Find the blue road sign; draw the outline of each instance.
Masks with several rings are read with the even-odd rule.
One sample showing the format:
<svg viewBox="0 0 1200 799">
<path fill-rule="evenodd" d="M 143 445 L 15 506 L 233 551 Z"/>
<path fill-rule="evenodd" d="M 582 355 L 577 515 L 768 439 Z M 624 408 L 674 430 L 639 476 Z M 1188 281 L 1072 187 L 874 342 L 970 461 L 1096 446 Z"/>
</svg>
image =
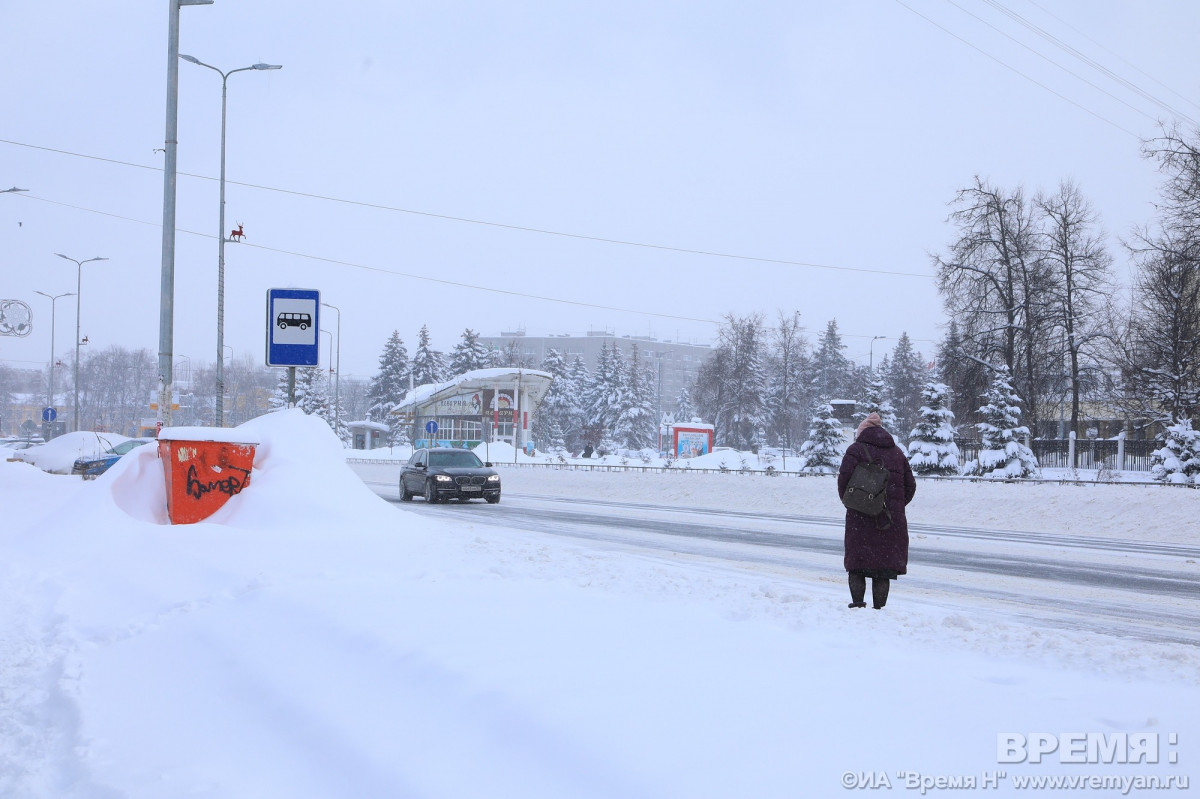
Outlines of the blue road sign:
<svg viewBox="0 0 1200 799">
<path fill-rule="evenodd" d="M 42 412 L 42 420 L 46 422 L 54 422 L 57 417 L 57 412 L 55 408 L 51 407 L 45 407 Z"/>
<path fill-rule="evenodd" d="M 267 332 L 266 365 L 277 367 L 294 367 L 315 366 L 319 365 L 319 320 L 320 294 L 318 290 L 295 289 L 269 289 L 267 293 Z"/>
<path fill-rule="evenodd" d="M 438 425 L 436 421 L 431 420 L 426 423 L 425 428 L 426 431 L 430 436 L 435 435 L 438 429 Z"/>
</svg>

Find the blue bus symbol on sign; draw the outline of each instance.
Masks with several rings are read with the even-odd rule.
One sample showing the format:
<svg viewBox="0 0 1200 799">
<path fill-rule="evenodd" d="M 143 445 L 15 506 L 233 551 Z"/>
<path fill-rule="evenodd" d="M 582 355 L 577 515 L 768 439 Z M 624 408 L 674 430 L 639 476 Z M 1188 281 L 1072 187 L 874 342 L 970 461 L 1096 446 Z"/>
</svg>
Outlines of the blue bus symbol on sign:
<svg viewBox="0 0 1200 799">
<path fill-rule="evenodd" d="M 426 432 L 431 436 L 435 435 L 438 429 L 438 425 L 436 421 L 431 420 L 426 423 L 425 428 Z"/>
<path fill-rule="evenodd" d="M 267 293 L 267 336 L 266 365 L 277 367 L 300 367 L 315 366 L 319 365 L 320 293 L 316 290 L 294 289 L 270 289 Z"/>
</svg>

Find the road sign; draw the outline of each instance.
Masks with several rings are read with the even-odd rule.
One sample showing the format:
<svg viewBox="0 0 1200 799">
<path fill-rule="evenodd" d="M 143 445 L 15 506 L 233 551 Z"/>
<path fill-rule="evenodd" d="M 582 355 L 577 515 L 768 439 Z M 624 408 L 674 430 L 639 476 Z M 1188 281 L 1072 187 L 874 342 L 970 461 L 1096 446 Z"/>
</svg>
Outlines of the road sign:
<svg viewBox="0 0 1200 799">
<path fill-rule="evenodd" d="M 47 407 L 43 409 L 41 416 L 43 421 L 48 422 L 54 422 L 57 417 L 57 412 L 55 408 L 51 407 Z"/>
<path fill-rule="evenodd" d="M 430 436 L 435 435 L 438 429 L 438 425 L 436 421 L 431 420 L 426 423 L 425 428 L 426 431 Z"/>
<path fill-rule="evenodd" d="M 267 332 L 266 365 L 276 367 L 294 367 L 315 366 L 319 365 L 319 320 L 320 294 L 318 290 L 295 289 L 269 289 L 267 293 Z"/>
</svg>

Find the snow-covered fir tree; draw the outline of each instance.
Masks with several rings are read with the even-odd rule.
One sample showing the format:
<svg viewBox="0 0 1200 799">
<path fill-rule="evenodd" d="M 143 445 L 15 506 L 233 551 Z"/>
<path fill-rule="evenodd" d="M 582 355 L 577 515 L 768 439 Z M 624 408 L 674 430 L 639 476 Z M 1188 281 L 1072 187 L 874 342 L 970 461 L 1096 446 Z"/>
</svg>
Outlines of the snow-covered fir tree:
<svg viewBox="0 0 1200 799">
<path fill-rule="evenodd" d="M 804 464 L 801 468 L 801 472 L 813 474 L 836 474 L 839 470 L 847 442 L 841 422 L 835 417 L 832 405 L 827 400 L 817 403 L 815 416 L 811 419 L 809 437 L 801 444 L 800 455 Z"/>
<path fill-rule="evenodd" d="M 549 348 L 539 369 L 552 375 L 553 379 L 538 407 L 534 418 L 532 434 L 540 449 L 554 453 L 562 452 L 569 449 L 574 452 L 575 440 L 578 436 L 578 431 L 573 429 L 579 416 L 577 392 L 571 381 L 566 360 L 556 348 Z"/>
<path fill-rule="evenodd" d="M 459 342 L 452 351 L 449 366 L 450 377 L 455 377 L 470 371 L 491 367 L 491 353 L 480 341 L 480 334 L 467 327 L 463 332 Z"/>
<path fill-rule="evenodd" d="M 921 353 L 914 348 L 905 331 L 900 337 L 888 360 L 886 369 L 880 369 L 880 373 L 884 377 L 887 388 L 886 394 L 890 400 L 895 418 L 895 431 L 899 431 L 899 436 L 905 436 L 916 425 L 922 400 L 922 391 L 927 378 L 927 369 Z"/>
<path fill-rule="evenodd" d="M 602 345 L 595 368 L 592 372 L 585 393 L 585 413 L 586 425 L 594 439 L 598 441 L 606 436 L 610 437 L 620 411 L 618 403 L 625 380 L 626 367 L 617 343 L 610 345 Z"/>
<path fill-rule="evenodd" d="M 657 442 L 654 402 L 654 375 L 651 365 L 641 358 L 638 346 L 634 343 L 631 350 L 630 361 L 625 372 L 625 379 L 619 387 L 616 402 L 616 416 L 612 429 L 612 437 L 620 446 L 630 450 L 639 450 L 654 447 Z"/>
<path fill-rule="evenodd" d="M 1200 485 L 1200 431 L 1194 430 L 1190 419 L 1182 418 L 1164 431 L 1164 445 L 1152 453 L 1151 462 L 1151 473 L 1154 480 L 1166 483 L 1195 484 Z"/>
<path fill-rule="evenodd" d="M 389 428 L 389 445 L 394 446 L 409 443 L 408 424 L 390 413 L 404 397 L 409 388 L 411 371 L 407 350 L 398 332 L 394 331 L 386 342 L 378 361 L 380 371 L 371 379 L 367 392 L 368 420 L 387 424 Z"/>
<path fill-rule="evenodd" d="M 567 430 L 563 430 L 567 438 L 567 446 L 573 452 L 581 451 L 587 440 L 597 440 L 589 437 L 586 409 L 586 391 L 591 379 L 590 373 L 582 355 L 576 354 L 571 360 L 567 369 L 567 377 L 572 389 L 573 416 Z"/>
<path fill-rule="evenodd" d="M 842 342 L 836 318 L 827 323 L 827 328 L 820 337 L 818 346 L 812 358 L 810 383 L 813 396 L 831 399 L 849 399 L 852 395 L 850 391 L 853 372 L 853 365 L 843 352 L 846 347 Z M 814 407 L 820 408 L 820 400 Z"/>
<path fill-rule="evenodd" d="M 676 422 L 686 423 L 692 421 L 696 416 L 696 410 L 691 397 L 691 393 L 685 384 L 680 390 L 676 400 L 676 409 L 673 415 Z"/>
<path fill-rule="evenodd" d="M 985 397 L 986 403 L 978 409 L 981 420 L 976 426 L 981 436 L 981 447 L 976 459 L 967 463 L 962 471 L 965 475 L 989 477 L 995 479 L 1008 479 L 1036 477 L 1040 474 L 1036 456 L 1018 437 L 1029 436 L 1029 429 L 1020 424 L 1021 411 L 1020 398 L 1012 387 L 1007 366 L 996 367 L 994 378 Z"/>
<path fill-rule="evenodd" d="M 874 374 L 868 380 L 865 387 L 865 392 L 853 416 L 856 423 L 864 420 L 872 413 L 879 414 L 883 427 L 899 440 L 902 431 L 897 426 L 897 420 L 894 407 L 886 397 L 887 393 L 887 387 L 882 374 Z"/>
<path fill-rule="evenodd" d="M 914 472 L 921 475 L 945 476 L 958 474 L 960 467 L 959 449 L 955 443 L 954 415 L 949 406 L 950 390 L 947 385 L 936 382 L 928 382 L 922 392 L 923 405 L 919 409 L 919 417 L 915 428 L 911 431 L 908 446 L 909 461 Z"/>
<path fill-rule="evenodd" d="M 440 383 L 446 380 L 446 370 L 442 354 L 431 347 L 430 336 L 427 325 L 423 325 L 418 335 L 418 345 L 412 359 L 412 366 L 414 385 L 423 385 Z"/>
</svg>

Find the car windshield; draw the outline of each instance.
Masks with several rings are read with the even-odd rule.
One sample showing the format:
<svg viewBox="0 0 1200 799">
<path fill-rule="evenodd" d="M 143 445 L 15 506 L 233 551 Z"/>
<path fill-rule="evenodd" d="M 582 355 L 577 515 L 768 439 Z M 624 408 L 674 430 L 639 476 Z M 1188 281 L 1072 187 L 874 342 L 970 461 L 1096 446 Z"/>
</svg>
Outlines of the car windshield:
<svg viewBox="0 0 1200 799">
<path fill-rule="evenodd" d="M 133 439 L 120 443 L 110 448 L 109 453 L 117 455 L 123 455 L 128 453 L 135 448 L 149 442 Z"/>
<path fill-rule="evenodd" d="M 430 453 L 429 458 L 430 466 L 440 468 L 477 468 L 482 466 L 480 459 L 471 451 L 463 451 Z"/>
</svg>

